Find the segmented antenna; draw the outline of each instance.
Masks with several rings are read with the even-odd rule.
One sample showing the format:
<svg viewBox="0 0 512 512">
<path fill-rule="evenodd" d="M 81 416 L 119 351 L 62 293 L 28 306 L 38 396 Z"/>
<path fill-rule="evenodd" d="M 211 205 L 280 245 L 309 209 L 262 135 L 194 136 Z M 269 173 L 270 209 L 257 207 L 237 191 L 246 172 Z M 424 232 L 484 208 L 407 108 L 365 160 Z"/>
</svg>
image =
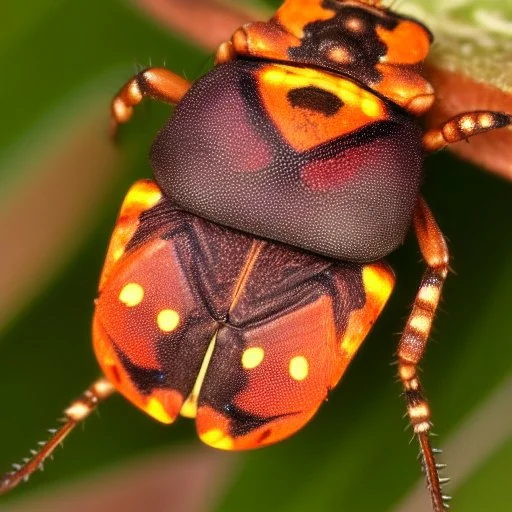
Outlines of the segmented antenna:
<svg viewBox="0 0 512 512">
<path fill-rule="evenodd" d="M 37 470 L 42 468 L 44 462 L 71 431 L 81 422 L 103 401 L 114 393 L 115 389 L 109 381 L 105 378 L 101 378 L 95 382 L 77 399 L 64 411 L 64 424 L 58 429 L 50 429 L 49 431 L 52 436 L 48 441 L 39 443 L 40 447 L 38 451 L 31 450 L 31 457 L 24 459 L 22 464 L 13 464 L 14 471 L 9 472 L 0 478 L 0 495 L 9 491 L 15 487 L 22 481 L 27 481 L 31 474 Z"/>
</svg>

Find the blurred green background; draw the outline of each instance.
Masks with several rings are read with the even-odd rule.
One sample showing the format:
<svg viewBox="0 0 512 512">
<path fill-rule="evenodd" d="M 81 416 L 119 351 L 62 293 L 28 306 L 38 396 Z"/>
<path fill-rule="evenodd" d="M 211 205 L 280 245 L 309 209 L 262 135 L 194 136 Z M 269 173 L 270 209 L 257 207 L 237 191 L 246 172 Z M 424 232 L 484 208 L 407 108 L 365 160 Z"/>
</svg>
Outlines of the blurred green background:
<svg viewBox="0 0 512 512">
<path fill-rule="evenodd" d="M 119 148 L 112 148 L 107 140 L 109 100 L 129 77 L 146 65 L 163 65 L 192 79 L 207 71 L 212 55 L 162 26 L 124 0 L 29 0 L 4 5 L 0 47 L 2 119 L 0 123 L 0 391 L 0 473 L 19 460 L 43 438 L 63 408 L 99 375 L 90 340 L 90 326 L 97 281 L 117 210 L 129 185 L 138 178 L 150 176 L 147 152 L 154 134 L 170 111 L 168 107 L 148 102 L 138 109 L 132 123 L 122 129 Z M 511 510 L 512 443 L 510 433 L 512 401 L 510 379 L 512 363 L 511 324 L 512 254 L 511 219 L 512 187 L 509 183 L 444 153 L 428 158 L 424 193 L 451 245 L 452 269 L 423 369 L 424 384 L 432 407 L 438 446 L 450 445 L 449 440 L 459 440 L 463 449 L 444 455 L 453 468 L 467 467 L 463 456 L 482 445 L 475 467 L 456 475 L 448 466 L 448 475 L 453 477 L 454 511 Z M 388 258 L 397 273 L 397 291 L 344 378 L 315 419 L 302 432 L 278 446 L 237 456 L 230 481 L 208 503 L 206 510 L 353 511 L 395 511 L 421 477 L 416 448 L 403 416 L 405 409 L 393 362 L 397 341 L 422 273 L 421 257 L 411 236 L 404 247 Z M 59 485 L 145 454 L 197 446 L 193 422 L 181 420 L 171 427 L 160 426 L 116 396 L 72 435 L 45 470 L 0 502 L 0 511 L 42 489 L 57 489 Z M 497 392 L 506 398 L 498 414 L 487 414 L 483 427 L 468 435 L 471 415 L 486 405 Z M 505 424 L 505 434 L 495 435 Z"/>
</svg>

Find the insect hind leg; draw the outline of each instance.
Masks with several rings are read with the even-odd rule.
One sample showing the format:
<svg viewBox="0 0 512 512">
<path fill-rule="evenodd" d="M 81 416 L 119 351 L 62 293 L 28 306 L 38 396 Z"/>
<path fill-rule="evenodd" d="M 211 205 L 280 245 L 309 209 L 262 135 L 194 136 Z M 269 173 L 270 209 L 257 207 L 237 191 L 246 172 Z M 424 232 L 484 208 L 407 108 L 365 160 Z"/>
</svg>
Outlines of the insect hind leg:
<svg viewBox="0 0 512 512">
<path fill-rule="evenodd" d="M 23 460 L 23 464 L 13 464 L 14 471 L 9 472 L 0 478 L 0 495 L 6 493 L 14 488 L 22 481 L 26 481 L 32 473 L 41 468 L 44 462 L 75 427 L 84 420 L 95 410 L 98 405 L 114 393 L 115 389 L 109 381 L 104 378 L 100 378 L 89 387 L 80 397 L 73 401 L 70 405 L 64 412 L 64 424 L 57 430 L 50 429 L 52 436 L 48 441 L 39 443 L 41 448 L 37 451 L 31 451 L 32 457 Z"/>
<path fill-rule="evenodd" d="M 430 408 L 424 394 L 418 374 L 418 366 L 424 355 L 432 325 L 439 302 L 443 285 L 448 273 L 449 255 L 445 240 L 428 206 L 423 198 L 419 198 L 414 215 L 414 227 L 422 255 L 428 267 L 425 272 L 410 314 L 400 340 L 398 350 L 398 362 L 399 376 L 404 388 L 409 419 L 420 444 L 425 474 L 430 492 L 434 512 L 444 512 L 447 508 L 446 501 L 448 497 L 443 495 L 441 488 L 444 479 L 440 479 L 438 472 L 440 468 L 435 459 L 436 450 L 431 447 L 429 436 L 431 428 L 431 415 Z"/>
</svg>

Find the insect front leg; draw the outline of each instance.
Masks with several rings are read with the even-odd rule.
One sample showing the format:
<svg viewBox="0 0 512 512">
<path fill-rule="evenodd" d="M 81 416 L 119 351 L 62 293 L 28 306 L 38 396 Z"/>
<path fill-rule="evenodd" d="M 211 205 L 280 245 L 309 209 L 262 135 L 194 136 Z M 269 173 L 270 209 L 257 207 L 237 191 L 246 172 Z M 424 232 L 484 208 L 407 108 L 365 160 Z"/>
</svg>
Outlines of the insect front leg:
<svg viewBox="0 0 512 512">
<path fill-rule="evenodd" d="M 438 305 L 443 285 L 448 272 L 449 254 L 445 240 L 426 202 L 420 197 L 414 213 L 414 227 L 422 255 L 428 267 L 425 272 L 406 325 L 400 340 L 398 350 L 398 361 L 399 375 L 405 390 L 409 420 L 420 443 L 427 482 L 429 486 L 434 512 L 442 512 L 446 510 L 446 496 L 442 495 L 441 486 L 443 480 L 439 478 L 434 452 L 430 444 L 429 435 L 431 428 L 431 413 L 418 376 L 418 366 L 424 355 L 432 325 Z"/>
<path fill-rule="evenodd" d="M 490 111 L 476 111 L 459 114 L 446 121 L 438 127 L 428 130 L 423 137 L 423 146 L 428 151 L 436 151 L 445 147 L 450 144 L 464 140 L 474 135 L 480 134 L 500 128 L 512 125 L 512 116 L 506 113 Z"/>
<path fill-rule="evenodd" d="M 111 106 L 112 121 L 111 132 L 113 136 L 115 135 L 118 125 L 127 122 L 131 117 L 133 113 L 133 107 L 139 104 L 146 97 L 172 104 L 180 102 L 183 97 L 191 86 L 190 82 L 178 75 L 164 68 L 158 68 L 149 68 L 139 73 L 127 82 L 120 90 L 112 101 Z"/>
</svg>

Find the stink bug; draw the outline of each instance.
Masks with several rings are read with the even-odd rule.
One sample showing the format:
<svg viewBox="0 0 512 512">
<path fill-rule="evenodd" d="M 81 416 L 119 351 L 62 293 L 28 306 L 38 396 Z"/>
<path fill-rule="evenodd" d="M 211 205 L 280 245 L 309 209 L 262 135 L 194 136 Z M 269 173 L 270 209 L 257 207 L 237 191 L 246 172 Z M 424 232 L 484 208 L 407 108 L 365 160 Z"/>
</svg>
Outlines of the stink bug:
<svg viewBox="0 0 512 512">
<path fill-rule="evenodd" d="M 400 245 L 412 224 L 427 268 L 398 347 L 398 369 L 405 391 L 409 418 L 420 443 L 434 511 L 446 509 L 430 439 L 430 412 L 417 374 L 448 268 L 448 251 L 443 237 L 419 189 L 424 155 L 453 142 L 512 123 L 511 115 L 487 111 L 463 113 L 445 122 L 441 127 L 422 133 L 415 119 L 429 110 L 435 93 L 420 72 L 433 36 L 422 24 L 388 10 L 377 1 L 287 0 L 269 22 L 247 24 L 218 49 L 216 68 L 192 85 L 164 68 L 152 68 L 139 73 L 123 87 L 112 103 L 113 127 L 128 120 L 134 107 L 146 96 L 178 105 L 173 116 L 159 134 L 150 154 L 156 181 L 137 181 L 126 197 L 112 237 L 100 283 L 93 324 L 94 349 L 104 375 L 65 411 L 66 423 L 32 460 L 0 481 L 0 491 L 7 491 L 35 470 L 77 423 L 87 417 L 97 404 L 117 390 L 153 418 L 171 424 L 179 414 L 195 418 L 200 439 L 213 447 L 230 450 L 261 447 L 288 437 L 309 421 L 341 376 L 391 294 L 395 276 L 382 259 Z"/>
</svg>

